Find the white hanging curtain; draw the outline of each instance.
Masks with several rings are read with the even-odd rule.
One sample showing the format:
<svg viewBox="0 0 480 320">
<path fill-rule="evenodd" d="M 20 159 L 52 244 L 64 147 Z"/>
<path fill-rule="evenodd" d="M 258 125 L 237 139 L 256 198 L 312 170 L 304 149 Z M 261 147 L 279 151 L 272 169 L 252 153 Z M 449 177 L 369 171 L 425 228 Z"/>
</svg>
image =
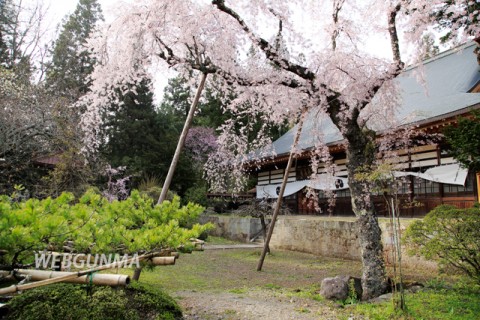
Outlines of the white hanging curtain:
<svg viewBox="0 0 480 320">
<path fill-rule="evenodd" d="M 256 186 L 256 193 L 258 199 L 268 198 L 272 198 L 277 199 L 280 191 L 281 184 L 270 184 L 268 185 Z M 302 189 L 308 184 L 309 180 L 304 180 L 300 181 L 291 182 L 287 183 L 284 193 L 284 197 L 294 194 Z"/>
<path fill-rule="evenodd" d="M 415 176 L 430 181 L 447 184 L 459 185 L 464 186 L 468 173 L 468 169 L 463 168 L 458 164 L 449 164 L 431 168 L 422 173 L 420 172 L 397 171 L 393 172 L 396 177 L 407 176 Z M 343 190 L 349 188 L 347 178 L 341 177 L 337 177 L 323 174 L 314 180 L 306 180 L 291 182 L 287 183 L 286 188 L 284 193 L 284 197 L 292 195 L 306 187 L 310 187 L 317 190 Z M 269 198 L 267 199 L 277 199 L 282 184 L 271 184 L 267 185 L 256 185 L 256 197 L 259 199 Z"/>
<path fill-rule="evenodd" d="M 448 165 L 444 165 L 431 168 L 427 170 L 423 173 L 419 172 L 396 172 L 394 173 L 396 177 L 412 175 L 426 180 L 435 182 L 439 183 L 459 185 L 464 186 L 466 178 L 468 174 L 468 169 L 463 168 L 458 164 L 450 164 Z"/>
<path fill-rule="evenodd" d="M 299 191 L 306 187 L 310 187 L 317 190 L 341 190 L 348 189 L 348 182 L 347 178 L 336 177 L 323 174 L 318 176 L 316 180 L 305 180 L 292 182 L 288 182 L 285 189 L 284 193 L 284 197 L 294 194 Z M 281 184 L 271 184 L 267 185 L 256 185 L 256 194 L 258 199 L 263 199 L 265 198 L 274 199 L 278 198 L 278 195 L 280 191 Z"/>
</svg>

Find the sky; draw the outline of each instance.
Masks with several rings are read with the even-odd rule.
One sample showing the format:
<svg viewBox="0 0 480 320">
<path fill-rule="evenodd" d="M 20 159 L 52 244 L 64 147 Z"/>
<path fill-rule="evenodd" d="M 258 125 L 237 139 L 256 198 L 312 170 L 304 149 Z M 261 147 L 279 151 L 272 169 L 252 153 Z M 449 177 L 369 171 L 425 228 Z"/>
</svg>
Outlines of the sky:
<svg viewBox="0 0 480 320">
<path fill-rule="evenodd" d="M 39 0 L 37 1 L 42 1 L 47 9 L 48 33 L 47 39 L 45 39 L 46 43 L 53 41 L 56 37 L 57 29 L 63 18 L 73 13 L 78 3 L 78 0 Z M 133 0 L 97 0 L 101 6 L 106 23 L 113 18 L 111 12 L 113 12 L 113 8 L 123 2 L 128 2 Z M 163 95 L 163 91 L 168 81 L 168 79 L 164 77 L 159 77 L 153 80 L 155 95 L 155 99 L 156 103 L 159 103 Z M 26 2 L 36 3 L 37 0 L 24 0 Z M 174 77 L 173 73 L 168 76 Z"/>
<path fill-rule="evenodd" d="M 44 4 L 49 7 L 49 16 L 54 20 L 60 22 L 63 17 L 73 12 L 79 0 L 43 0 Z M 98 1 L 102 7 L 104 14 L 108 14 L 108 9 L 114 4 L 120 2 L 117 0 L 98 0 Z M 37 1 L 35 0 L 26 0 L 29 1 Z"/>
<path fill-rule="evenodd" d="M 78 0 L 43 0 L 45 7 L 48 8 L 47 15 L 49 19 L 50 28 L 55 29 L 64 17 L 74 12 L 78 2 Z M 109 13 L 112 9 L 113 6 L 121 2 L 123 0 L 98 0 L 98 2 L 101 6 L 105 17 L 107 20 L 109 17 Z M 38 0 L 26 0 L 26 2 L 35 2 Z"/>
</svg>

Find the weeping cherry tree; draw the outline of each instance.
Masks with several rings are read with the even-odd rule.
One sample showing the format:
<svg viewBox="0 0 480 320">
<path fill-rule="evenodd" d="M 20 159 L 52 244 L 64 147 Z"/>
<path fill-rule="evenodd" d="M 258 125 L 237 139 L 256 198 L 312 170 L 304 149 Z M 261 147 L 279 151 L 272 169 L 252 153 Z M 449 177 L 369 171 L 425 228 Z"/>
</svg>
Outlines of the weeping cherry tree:
<svg viewBox="0 0 480 320">
<path fill-rule="evenodd" d="M 349 182 L 353 210 L 356 215 L 363 265 L 362 285 L 364 299 L 378 296 L 387 289 L 387 281 L 381 241 L 381 233 L 370 194 L 368 182 L 354 180 L 355 175 L 372 167 L 376 156 L 376 132 L 394 128 L 396 124 L 384 119 L 393 119 L 398 98 L 393 81 L 403 70 L 405 63 L 402 53 L 406 49 L 416 57 L 422 57 L 422 34 L 435 25 L 447 28 L 454 36 L 461 27 L 467 36 L 476 33 L 476 24 L 468 23 L 479 13 L 469 13 L 462 1 L 352 0 L 312 1 L 302 0 L 283 1 L 263 0 L 242 1 L 208 0 L 198 1 L 139 0 L 120 9 L 115 20 L 91 38 L 89 44 L 99 64 L 91 76 L 91 91 L 81 99 L 87 110 L 82 121 L 85 134 L 85 150 L 94 153 L 100 143 L 98 133 L 102 108 L 116 99 L 115 89 L 126 90 L 128 84 L 139 84 L 148 73 L 153 78 L 161 76 L 169 68 L 187 77 L 194 88 L 199 76 L 209 84 L 235 97 L 226 107 L 231 114 L 244 119 L 246 115 L 261 120 L 261 127 L 253 141 L 247 137 L 256 124 L 250 122 L 236 123 L 234 116 L 219 129 L 218 148 L 207 162 L 206 173 L 212 188 L 231 192 L 241 187 L 247 161 L 251 164 L 275 152 L 269 146 L 268 130 L 270 125 L 299 122 L 301 114 L 320 123 L 330 122 L 340 131 L 347 155 Z M 312 161 L 314 165 L 320 161 L 328 163 L 331 158 L 325 145 L 320 126 Z M 292 153 L 297 153 L 299 148 L 293 148 Z"/>
</svg>

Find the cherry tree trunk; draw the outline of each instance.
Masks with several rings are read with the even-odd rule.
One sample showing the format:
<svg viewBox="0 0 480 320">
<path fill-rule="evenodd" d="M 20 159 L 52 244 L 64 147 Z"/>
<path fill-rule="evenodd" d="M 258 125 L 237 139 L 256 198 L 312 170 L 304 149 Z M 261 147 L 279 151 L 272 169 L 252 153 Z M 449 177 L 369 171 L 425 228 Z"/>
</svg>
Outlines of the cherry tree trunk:
<svg viewBox="0 0 480 320">
<path fill-rule="evenodd" d="M 369 211 L 358 217 L 356 222 L 359 236 L 362 258 L 362 262 L 363 266 L 362 271 L 362 284 L 363 294 L 362 299 L 366 300 L 376 297 L 385 293 L 387 289 L 387 279 L 383 255 L 383 246 L 381 240 L 381 230 L 379 226 L 377 217 L 373 211 Z"/>
<path fill-rule="evenodd" d="M 370 188 L 365 182 L 355 179 L 355 174 L 365 170 L 370 170 L 370 166 L 374 163 L 375 149 L 375 140 L 374 135 L 358 128 L 360 130 L 353 130 L 354 134 L 347 135 L 347 139 L 349 143 L 347 155 L 348 161 L 347 167 L 349 176 L 349 185 L 351 194 L 352 208 L 357 218 L 356 225 L 360 243 L 362 262 L 363 266 L 362 271 L 362 284 L 363 294 L 362 299 L 366 300 L 380 295 L 385 293 L 387 289 L 387 278 L 383 254 L 383 247 L 381 239 L 381 232 L 372 199 L 370 197 Z"/>
</svg>

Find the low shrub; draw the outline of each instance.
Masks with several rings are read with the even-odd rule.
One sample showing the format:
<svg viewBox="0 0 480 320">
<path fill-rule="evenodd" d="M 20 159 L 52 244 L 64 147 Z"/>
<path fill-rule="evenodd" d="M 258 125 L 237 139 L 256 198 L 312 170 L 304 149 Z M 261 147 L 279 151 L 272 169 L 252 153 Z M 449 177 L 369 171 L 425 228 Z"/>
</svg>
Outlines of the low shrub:
<svg viewBox="0 0 480 320">
<path fill-rule="evenodd" d="M 85 286 L 68 284 L 55 284 L 30 290 L 14 297 L 9 303 L 9 311 L 5 318 L 7 320 L 55 320 L 59 319 L 88 320 L 148 319 L 182 319 L 182 313 L 176 302 L 164 292 L 146 285 L 138 283 L 133 283 L 124 290 L 107 287 L 94 287 L 90 292 Z"/>
<path fill-rule="evenodd" d="M 208 191 L 206 186 L 202 184 L 197 184 L 187 189 L 183 198 L 184 202 L 185 203 L 192 202 L 200 205 L 206 207 L 209 205 L 207 197 L 207 191 Z"/>
<path fill-rule="evenodd" d="M 476 207 L 467 209 L 459 209 L 455 207 L 446 205 L 442 205 L 437 207 L 426 215 L 424 219 L 413 222 L 408 228 L 404 239 L 410 250 L 410 253 L 423 255 L 426 259 L 433 259 L 438 261 L 441 267 L 452 267 L 461 271 L 473 279 L 480 284 L 480 208 Z"/>
</svg>

